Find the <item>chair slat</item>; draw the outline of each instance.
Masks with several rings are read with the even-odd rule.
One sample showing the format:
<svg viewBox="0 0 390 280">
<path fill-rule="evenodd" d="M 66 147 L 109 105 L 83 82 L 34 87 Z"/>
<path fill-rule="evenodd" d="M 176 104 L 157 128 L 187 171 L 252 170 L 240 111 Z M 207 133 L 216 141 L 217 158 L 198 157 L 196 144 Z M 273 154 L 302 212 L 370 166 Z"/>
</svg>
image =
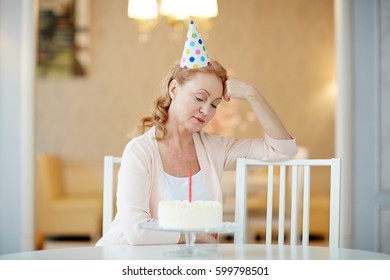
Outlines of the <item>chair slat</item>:
<svg viewBox="0 0 390 280">
<path fill-rule="evenodd" d="M 240 231 L 236 232 L 234 238 L 234 243 L 241 244 L 245 243 L 246 237 L 246 204 L 247 182 L 247 166 L 244 158 L 237 158 L 236 181 L 236 192 L 235 197 L 236 195 L 235 212 L 235 222 L 241 225 Z"/>
<path fill-rule="evenodd" d="M 285 220 L 285 206 L 286 198 L 285 200 L 286 192 L 286 166 L 281 166 L 280 169 L 280 176 L 279 181 L 280 185 L 279 186 L 279 210 L 278 231 L 278 244 L 280 245 L 284 244 L 284 240 Z"/>
<path fill-rule="evenodd" d="M 273 167 L 272 165 L 268 167 L 268 176 L 267 197 L 267 203 L 266 222 L 266 244 L 272 244 L 272 225 L 273 197 L 274 176 L 274 165 Z"/>
<path fill-rule="evenodd" d="M 302 245 L 305 246 L 309 245 L 309 235 L 310 213 L 310 179 L 311 173 L 310 166 L 304 166 L 304 172 L 303 193 L 303 217 L 302 238 Z"/>
<path fill-rule="evenodd" d="M 291 189 L 292 187 L 291 194 L 291 219 L 290 238 L 290 245 L 297 245 L 297 234 L 298 214 L 298 166 L 293 164 L 292 169 L 292 176 Z"/>
<path fill-rule="evenodd" d="M 104 159 L 104 176 L 103 199 L 103 234 L 107 232 L 108 230 L 113 217 L 113 185 L 114 163 L 114 157 L 112 156 L 105 156 Z"/>
<path fill-rule="evenodd" d="M 104 156 L 104 171 L 103 194 L 103 228 L 102 230 L 103 234 L 107 232 L 113 219 L 114 213 L 114 168 L 115 164 L 120 164 L 122 159 L 120 157 L 108 156 Z"/>
</svg>

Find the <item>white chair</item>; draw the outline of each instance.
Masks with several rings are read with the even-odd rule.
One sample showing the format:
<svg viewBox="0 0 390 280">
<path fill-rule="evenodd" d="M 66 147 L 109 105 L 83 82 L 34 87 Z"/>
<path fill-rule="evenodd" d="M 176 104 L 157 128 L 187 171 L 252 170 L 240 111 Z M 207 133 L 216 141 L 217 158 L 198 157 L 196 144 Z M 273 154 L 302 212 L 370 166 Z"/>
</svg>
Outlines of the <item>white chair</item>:
<svg viewBox="0 0 390 280">
<path fill-rule="evenodd" d="M 115 181 L 114 176 L 115 164 L 121 164 L 121 157 L 108 156 L 104 156 L 104 179 L 103 202 L 103 221 L 102 225 L 103 227 L 102 231 L 104 235 L 107 232 L 113 219 L 114 215 L 114 193 L 115 189 L 114 184 Z"/>
<path fill-rule="evenodd" d="M 254 240 L 259 240 L 265 232 L 266 226 L 267 196 L 268 176 L 266 167 L 261 170 L 258 168 L 252 168 L 248 170 L 247 179 L 247 220 L 246 237 L 248 243 Z M 279 208 L 279 203 L 278 199 L 279 195 L 279 188 L 275 186 L 273 190 L 273 203 L 272 201 L 274 217 L 272 222 L 274 230 L 277 229 L 278 223 L 277 215 Z M 297 154 L 295 155 L 293 159 L 309 159 L 309 150 L 305 147 L 299 146 Z M 285 208 L 286 212 L 285 214 L 288 218 L 291 207 L 290 201 L 291 203 L 291 188 L 287 187 L 285 195 L 286 200 Z M 298 195 L 301 196 L 303 191 L 303 171 L 301 168 L 298 173 Z M 302 200 L 298 200 L 298 215 L 302 217 Z M 291 177 L 292 175 L 291 168 L 287 168 L 287 181 L 291 183 Z M 285 225 L 286 230 L 288 230 L 290 226 L 290 219 L 286 218 Z M 298 221 L 298 234 L 301 234 L 300 230 L 302 227 L 300 218 Z M 278 170 L 275 170 L 274 175 L 274 181 L 279 175 Z M 234 179 L 234 191 L 236 185 Z"/>
<path fill-rule="evenodd" d="M 247 192 L 247 174 L 248 166 L 259 167 L 268 167 L 267 205 L 266 216 L 266 244 L 272 244 L 272 224 L 274 177 L 274 170 L 277 165 L 280 168 L 279 191 L 278 245 L 284 244 L 285 240 L 284 231 L 285 227 L 286 183 L 286 171 L 287 167 L 291 168 L 291 207 L 290 230 L 290 245 L 298 245 L 298 203 L 299 199 L 298 194 L 298 170 L 303 168 L 303 186 L 302 237 L 301 244 L 305 246 L 309 245 L 310 194 L 310 189 L 311 167 L 327 166 L 330 167 L 330 210 L 329 233 L 329 247 L 335 248 L 339 248 L 340 199 L 340 192 L 341 160 L 337 158 L 327 159 L 294 159 L 286 161 L 276 162 L 267 162 L 253 159 L 237 158 L 236 182 L 235 222 L 242 224 L 241 230 L 235 233 L 234 238 L 234 242 L 238 244 L 245 243 L 246 236 Z"/>
</svg>

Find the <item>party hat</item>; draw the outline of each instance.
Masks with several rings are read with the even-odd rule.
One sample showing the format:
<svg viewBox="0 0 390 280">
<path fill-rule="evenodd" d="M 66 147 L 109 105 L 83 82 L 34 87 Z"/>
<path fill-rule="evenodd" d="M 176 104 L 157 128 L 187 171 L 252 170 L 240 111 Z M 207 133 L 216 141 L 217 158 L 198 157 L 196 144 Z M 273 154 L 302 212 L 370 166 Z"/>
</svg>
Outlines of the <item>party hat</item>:
<svg viewBox="0 0 390 280">
<path fill-rule="evenodd" d="M 187 39 L 185 43 L 181 61 L 180 66 L 182 68 L 188 68 L 192 69 L 206 67 L 211 63 L 208 53 L 198 32 L 193 20 L 191 20 L 190 23 L 187 35 Z"/>
</svg>

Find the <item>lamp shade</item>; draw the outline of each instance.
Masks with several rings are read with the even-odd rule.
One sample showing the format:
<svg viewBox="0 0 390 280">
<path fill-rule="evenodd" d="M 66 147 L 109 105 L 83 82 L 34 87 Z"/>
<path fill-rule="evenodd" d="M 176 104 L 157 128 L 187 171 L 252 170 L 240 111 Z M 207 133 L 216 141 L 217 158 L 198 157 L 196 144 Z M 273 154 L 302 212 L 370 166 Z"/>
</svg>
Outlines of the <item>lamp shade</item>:
<svg viewBox="0 0 390 280">
<path fill-rule="evenodd" d="M 218 14 L 218 9 L 217 0 L 191 0 L 189 1 L 190 11 L 190 15 L 196 17 L 203 18 L 207 18 L 216 17 Z"/>
<path fill-rule="evenodd" d="M 154 19 L 158 17 L 158 7 L 157 0 L 129 0 L 128 5 L 128 17 L 141 20 L 145 20 Z"/>
<path fill-rule="evenodd" d="M 182 20 L 189 18 L 190 16 L 202 18 L 207 18 L 216 17 L 218 14 L 218 9 L 217 0 L 161 0 L 160 8 L 160 12 L 162 16 L 167 16 Z"/>
<path fill-rule="evenodd" d="M 183 20 L 188 18 L 189 16 L 191 5 L 190 0 L 161 0 L 160 9 L 160 11 L 161 15 L 171 17 L 179 20 Z"/>
</svg>

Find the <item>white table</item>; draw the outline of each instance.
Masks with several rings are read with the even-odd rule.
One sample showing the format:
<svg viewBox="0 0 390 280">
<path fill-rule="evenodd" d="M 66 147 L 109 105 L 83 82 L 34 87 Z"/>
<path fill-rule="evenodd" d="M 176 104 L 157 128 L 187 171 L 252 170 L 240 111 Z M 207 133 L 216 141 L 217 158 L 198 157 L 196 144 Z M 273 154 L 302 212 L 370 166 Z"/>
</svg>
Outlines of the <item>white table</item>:
<svg viewBox="0 0 390 280">
<path fill-rule="evenodd" d="M 301 260 L 355 260 L 359 259 L 368 260 L 377 260 L 381 259 L 390 260 L 390 255 L 373 252 L 341 248 L 339 249 L 331 250 L 327 247 L 320 247 L 310 246 L 306 247 L 298 246 L 283 246 L 273 245 L 269 246 L 261 244 L 248 244 L 240 245 L 228 244 L 208 245 L 200 244 L 195 247 L 200 250 L 204 250 L 214 252 L 215 256 L 209 259 L 232 260 L 240 260 L 244 259 L 249 260 L 288 260 L 292 259 Z M 51 259 L 60 260 L 100 260 L 104 259 L 113 260 L 124 260 L 173 259 L 165 256 L 165 253 L 184 249 L 186 245 L 155 245 L 151 246 L 121 246 L 99 247 L 84 247 L 61 249 L 56 249 L 16 253 L 14 254 L 0 255 L 0 260 L 47 260 Z"/>
</svg>

